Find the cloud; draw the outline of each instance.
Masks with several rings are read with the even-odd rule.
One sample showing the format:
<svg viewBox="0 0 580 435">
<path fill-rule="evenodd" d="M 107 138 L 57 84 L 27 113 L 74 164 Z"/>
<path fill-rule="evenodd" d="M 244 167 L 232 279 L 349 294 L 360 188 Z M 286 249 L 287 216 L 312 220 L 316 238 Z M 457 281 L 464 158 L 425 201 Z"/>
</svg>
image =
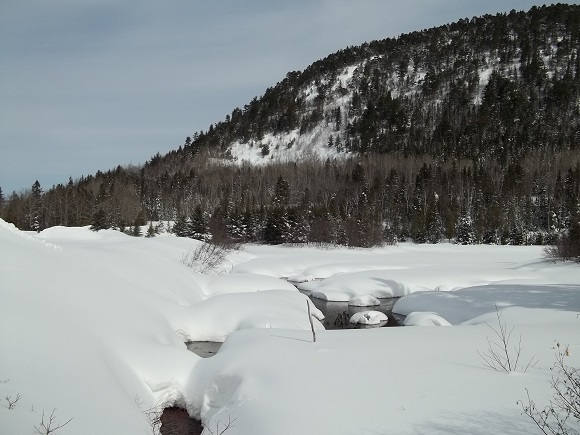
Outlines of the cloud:
<svg viewBox="0 0 580 435">
<path fill-rule="evenodd" d="M 26 0 L 3 0 L 0 6 L 0 120 L 0 185 L 5 192 L 31 185 L 37 179 L 46 186 L 110 168 L 120 164 L 144 162 L 158 151 L 164 153 L 179 146 L 185 137 L 223 119 L 236 107 L 242 106 L 285 77 L 287 71 L 304 69 L 313 62 L 345 47 L 449 22 L 465 17 L 509 9 L 529 9 L 532 1 L 424 0 L 391 1 L 387 0 L 324 0 L 217 2 L 204 1 L 164 2 L 149 0 L 132 3 L 113 0 Z"/>
</svg>

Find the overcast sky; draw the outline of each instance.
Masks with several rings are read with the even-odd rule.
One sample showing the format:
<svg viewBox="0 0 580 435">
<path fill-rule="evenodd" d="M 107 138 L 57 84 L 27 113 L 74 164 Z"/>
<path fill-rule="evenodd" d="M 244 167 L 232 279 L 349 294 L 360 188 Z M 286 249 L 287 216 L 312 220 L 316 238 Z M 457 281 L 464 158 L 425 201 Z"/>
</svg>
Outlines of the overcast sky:
<svg viewBox="0 0 580 435">
<path fill-rule="evenodd" d="M 241 107 L 285 77 L 287 71 L 302 70 L 314 61 L 345 47 L 488 13 L 527 10 L 537 2 L 525 0 L 296 0 L 292 1 L 260 0 L 142 0 L 135 2 L 112 0 L 0 0 L 0 186 L 7 198 L 12 190 L 21 191 L 39 180 L 45 190 L 56 184 L 121 165 L 143 163 L 158 152 L 163 154 L 182 145 L 186 137 L 224 119 L 235 107 Z"/>
</svg>

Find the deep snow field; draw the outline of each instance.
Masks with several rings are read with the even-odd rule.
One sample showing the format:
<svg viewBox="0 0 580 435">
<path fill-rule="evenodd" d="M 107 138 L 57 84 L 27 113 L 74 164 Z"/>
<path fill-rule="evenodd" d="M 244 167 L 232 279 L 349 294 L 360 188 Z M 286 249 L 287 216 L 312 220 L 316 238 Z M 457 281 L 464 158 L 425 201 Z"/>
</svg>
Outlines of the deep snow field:
<svg viewBox="0 0 580 435">
<path fill-rule="evenodd" d="M 526 389 L 541 408 L 552 396 L 550 381 L 558 342 L 570 350 L 565 362 L 580 368 L 580 266 L 542 262 L 542 247 L 427 245 L 404 244 L 374 249 L 330 249 L 248 245 L 230 253 L 222 268 L 211 275 L 197 274 L 180 260 L 200 242 L 164 235 L 153 238 L 135 238 L 110 230 L 95 233 L 85 228 L 50 228 L 38 234 L 24 233 L 0 219 L 0 434 L 29 435 L 54 410 L 54 425 L 66 423 L 54 435 L 132 435 L 152 433 L 146 410 L 177 404 L 212 428 L 234 421 L 224 435 L 329 434 L 507 434 L 538 433 L 532 421 L 523 415 L 517 400 L 526 400 Z M 406 318 L 406 327 L 325 331 L 319 320 L 323 315 L 310 303 L 317 340 L 313 342 L 306 305 L 309 299 L 284 279 L 289 278 L 315 297 L 337 301 L 403 296 L 393 310 Z M 522 349 L 520 370 L 508 374 L 486 368 L 478 352 L 485 352 L 497 321 L 496 306 L 517 342 L 521 333 Z M 187 350 L 184 341 L 226 341 L 215 356 L 204 359 Z M 532 358 L 538 362 L 524 373 L 521 368 Z"/>
</svg>

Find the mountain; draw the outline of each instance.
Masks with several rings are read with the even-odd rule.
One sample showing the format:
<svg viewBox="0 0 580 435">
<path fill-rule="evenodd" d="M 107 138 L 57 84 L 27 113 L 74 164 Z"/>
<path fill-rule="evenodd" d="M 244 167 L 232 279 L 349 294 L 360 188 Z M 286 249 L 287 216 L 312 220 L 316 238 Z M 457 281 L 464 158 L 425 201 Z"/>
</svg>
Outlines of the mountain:
<svg viewBox="0 0 580 435">
<path fill-rule="evenodd" d="M 532 8 L 528 13 L 518 12 L 462 20 L 456 23 L 345 49 L 313 64 L 303 72 L 291 72 L 279 83 L 241 109 L 237 109 L 224 121 L 213 126 L 201 138 L 197 136 L 192 145 L 217 147 L 235 160 L 294 160 L 296 156 L 314 154 L 324 158 L 337 152 L 429 154 L 441 160 L 460 158 L 505 162 L 508 156 L 517 158 L 537 148 L 552 153 L 580 145 L 578 111 L 580 60 L 578 56 L 580 20 L 578 6 L 557 5 L 550 7 Z"/>
<path fill-rule="evenodd" d="M 28 194 L 10 197 L 0 210 L 0 215 L 22 228 L 36 229 L 53 225 L 86 225 L 99 218 L 98 227 L 136 225 L 149 219 L 178 221 L 181 234 L 211 237 L 215 240 L 334 243 L 367 246 L 390 241 L 411 239 L 417 242 L 436 242 L 446 237 L 464 243 L 544 243 L 557 237 L 577 220 L 580 188 L 580 6 L 559 4 L 506 14 L 488 15 L 344 49 L 316 62 L 301 72 L 289 72 L 283 80 L 212 126 L 187 138 L 182 146 L 164 156 L 155 155 L 142 167 L 120 168 L 53 187 L 42 194 L 38 185 Z M 196 220 L 196 230 L 187 228 Z"/>
</svg>

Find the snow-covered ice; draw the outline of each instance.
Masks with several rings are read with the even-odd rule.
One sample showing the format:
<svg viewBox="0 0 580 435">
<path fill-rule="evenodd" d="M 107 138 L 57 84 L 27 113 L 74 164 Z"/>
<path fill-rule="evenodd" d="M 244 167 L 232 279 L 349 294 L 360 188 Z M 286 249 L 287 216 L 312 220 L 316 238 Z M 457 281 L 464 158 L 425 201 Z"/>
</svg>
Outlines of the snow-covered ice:
<svg viewBox="0 0 580 435">
<path fill-rule="evenodd" d="M 200 242 L 165 235 L 149 239 L 130 237 L 115 231 L 92 232 L 86 228 L 50 228 L 37 235 L 23 232 L 0 220 L 0 434 L 33 434 L 44 413 L 55 412 L 57 422 L 72 421 L 56 433 L 60 435 L 84 433 L 151 434 L 145 411 L 155 406 L 177 404 L 210 426 L 236 419 L 228 434 L 315 434 L 427 433 L 514 434 L 535 432 L 534 424 L 523 415 L 516 401 L 526 398 L 526 388 L 538 405 L 548 404 L 556 341 L 569 348 L 568 364 L 580 367 L 580 268 L 573 264 L 544 263 L 540 247 L 417 245 L 405 244 L 372 249 L 327 249 L 248 245 L 242 251 L 230 253 L 224 266 L 212 276 L 197 274 L 182 264 L 182 256 Z M 303 287 L 330 301 L 401 295 L 393 310 L 406 318 L 406 325 L 454 325 L 446 328 L 410 327 L 323 331 L 320 312 L 285 279 L 294 275 Z M 539 362 L 525 373 L 504 374 L 485 368 L 477 351 L 485 351 L 491 325 L 498 320 L 496 310 L 522 340 L 522 359 L 536 358 Z M 185 340 L 225 340 L 218 354 L 204 360 L 186 349 Z M 312 310 L 315 342 L 307 313 L 307 302 Z M 10 410 L 7 398 L 22 397 Z"/>
<path fill-rule="evenodd" d="M 380 300 L 375 297 L 371 295 L 362 295 L 360 296 L 356 296 L 349 300 L 349 305 L 351 306 L 364 307 L 375 306 L 380 305 Z"/>
</svg>

